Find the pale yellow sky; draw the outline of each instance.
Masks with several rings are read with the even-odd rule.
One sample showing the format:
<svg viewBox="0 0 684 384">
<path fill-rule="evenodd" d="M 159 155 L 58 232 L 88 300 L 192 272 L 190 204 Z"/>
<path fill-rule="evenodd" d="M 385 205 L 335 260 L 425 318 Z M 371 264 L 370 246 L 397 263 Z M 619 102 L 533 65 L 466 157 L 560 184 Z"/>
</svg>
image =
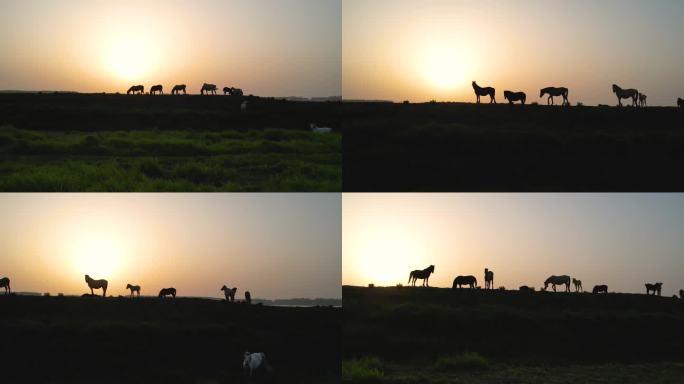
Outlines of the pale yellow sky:
<svg viewBox="0 0 684 384">
<path fill-rule="evenodd" d="M 143 84 L 148 88 L 154 84 L 163 84 L 169 93 L 174 84 L 187 84 L 188 92 L 197 93 L 204 82 L 243 88 L 246 93 L 264 96 L 332 96 L 341 94 L 341 5 L 339 0 L 65 0 L 3 0 L 0 23 L 0 89 L 25 90 L 64 90 L 84 92 L 125 92 L 132 84 Z"/>
<path fill-rule="evenodd" d="M 459 275 L 475 275 L 482 286 L 484 267 L 495 271 L 495 286 L 516 289 L 522 285 L 541 287 L 548 276 L 566 274 L 583 280 L 585 290 L 597 284 L 607 284 L 611 291 L 644 292 L 644 282 L 664 282 L 663 294 L 672 295 L 684 287 L 684 194 L 404 194 L 343 194 L 343 247 L 342 284 L 365 286 L 370 283 L 381 285 L 407 284 L 409 271 L 435 265 L 435 272 L 429 281 L 432 286 L 451 287 L 454 278 Z"/>
<path fill-rule="evenodd" d="M 126 294 L 125 285 L 129 283 L 142 285 L 142 295 L 156 295 L 162 287 L 176 287 L 180 296 L 222 297 L 220 287 L 224 284 L 238 287 L 240 297 L 246 289 L 258 298 L 340 297 L 341 241 L 340 194 L 191 194 L 0 194 L 0 275 L 10 277 L 13 290 L 22 291 L 79 294 L 89 292 L 83 274 L 109 280 L 108 295 Z"/>
<path fill-rule="evenodd" d="M 503 102 L 503 90 L 524 91 L 528 96 L 528 102 L 539 101 L 539 89 L 549 86 L 564 86 L 570 89 L 570 101 L 588 104 L 618 104 L 610 88 L 613 83 L 629 88 L 636 88 L 647 94 L 651 105 L 675 105 L 684 87 L 684 76 L 681 71 L 684 61 L 681 39 L 683 34 L 684 2 L 677 0 L 607 0 L 603 1 L 583 0 L 420 0 L 344 0 L 343 5 L 343 96 L 348 99 L 369 99 L 427 101 L 431 100 L 473 102 L 475 98 L 471 84 L 474 79 L 481 86 L 496 87 L 498 101 Z"/>
</svg>

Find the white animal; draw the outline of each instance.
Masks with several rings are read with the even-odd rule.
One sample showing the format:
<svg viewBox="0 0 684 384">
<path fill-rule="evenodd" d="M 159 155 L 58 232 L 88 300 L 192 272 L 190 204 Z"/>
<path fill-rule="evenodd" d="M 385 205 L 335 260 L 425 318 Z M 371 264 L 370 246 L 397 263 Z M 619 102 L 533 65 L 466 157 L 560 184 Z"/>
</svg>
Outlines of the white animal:
<svg viewBox="0 0 684 384">
<path fill-rule="evenodd" d="M 249 377 L 253 376 L 256 371 L 264 369 L 270 371 L 270 367 L 267 363 L 265 354 L 261 352 L 257 353 L 253 353 L 245 352 L 244 357 L 243 364 L 243 368 L 245 372 Z"/>
<path fill-rule="evenodd" d="M 247 110 L 247 102 L 246 100 L 242 102 L 240 108 L 241 112 L 246 112 Z"/>
<path fill-rule="evenodd" d="M 319 127 L 315 125 L 317 124 L 311 123 L 310 126 L 311 131 L 315 133 L 330 133 L 332 132 L 332 128 L 328 127 Z"/>
</svg>

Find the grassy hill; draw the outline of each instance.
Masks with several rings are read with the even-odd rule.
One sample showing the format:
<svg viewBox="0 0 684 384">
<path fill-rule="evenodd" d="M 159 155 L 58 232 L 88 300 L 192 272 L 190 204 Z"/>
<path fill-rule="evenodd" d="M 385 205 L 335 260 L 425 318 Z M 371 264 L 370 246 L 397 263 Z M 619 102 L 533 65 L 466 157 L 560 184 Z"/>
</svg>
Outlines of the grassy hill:
<svg viewBox="0 0 684 384">
<path fill-rule="evenodd" d="M 468 382 L 473 383 L 558 383 L 590 382 L 598 377 L 609 383 L 636 383 L 639 377 L 650 376 L 649 382 L 677 383 L 684 372 L 684 300 L 632 294 L 613 294 L 599 295 L 570 293 L 464 290 L 433 288 L 366 288 L 345 286 L 343 290 L 344 319 L 343 328 L 343 373 L 345 381 L 360 382 L 367 381 L 373 368 L 382 371 L 382 376 L 369 381 L 412 383 Z M 559 381 L 550 380 L 552 375 L 558 375 Z"/>
<path fill-rule="evenodd" d="M 93 94 L 0 94 L 0 190 L 5 191 L 341 191 L 341 136 L 338 132 L 328 135 L 313 134 L 308 130 L 310 122 L 339 129 L 338 102 L 298 102 L 252 97 L 200 96 L 196 95 L 172 96 Z M 248 103 L 246 112 L 241 112 L 240 105 L 246 99 Z"/>
<path fill-rule="evenodd" d="M 684 187 L 684 179 L 677 176 L 679 164 L 684 163 L 684 111 L 674 108 L 555 107 L 530 105 L 520 106 L 452 103 L 396 104 L 388 103 L 345 103 L 342 107 L 344 122 L 344 191 L 560 191 L 681 191 Z"/>
<path fill-rule="evenodd" d="M 336 382 L 339 378 L 341 309 L 326 307 L 291 308 L 229 303 L 217 300 L 181 298 L 161 300 L 156 298 L 133 298 L 0 296 L 0 305 L 3 315 L 0 319 L 0 328 L 3 332 L 3 379 L 9 382 L 83 382 L 130 382 L 235 383 L 243 382 L 242 357 L 245 351 L 266 353 L 273 370 L 272 376 L 256 382 L 299 383 Z"/>
</svg>

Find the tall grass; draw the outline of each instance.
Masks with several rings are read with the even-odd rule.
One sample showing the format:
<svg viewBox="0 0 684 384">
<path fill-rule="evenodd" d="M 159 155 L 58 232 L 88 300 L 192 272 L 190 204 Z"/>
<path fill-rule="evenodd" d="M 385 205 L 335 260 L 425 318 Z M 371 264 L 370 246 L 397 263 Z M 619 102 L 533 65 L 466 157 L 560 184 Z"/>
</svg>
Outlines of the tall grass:
<svg viewBox="0 0 684 384">
<path fill-rule="evenodd" d="M 374 382 L 383 377 L 384 376 L 383 365 L 378 357 L 361 357 L 363 358 L 344 360 L 342 362 L 342 380 L 345 382 Z"/>
</svg>

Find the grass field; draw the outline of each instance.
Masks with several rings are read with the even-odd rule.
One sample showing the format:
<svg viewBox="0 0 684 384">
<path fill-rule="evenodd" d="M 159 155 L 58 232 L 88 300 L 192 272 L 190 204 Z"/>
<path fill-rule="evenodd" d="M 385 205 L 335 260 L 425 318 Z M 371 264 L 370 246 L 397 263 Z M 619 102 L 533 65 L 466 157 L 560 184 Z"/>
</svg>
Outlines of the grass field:
<svg viewBox="0 0 684 384">
<path fill-rule="evenodd" d="M 344 121 L 343 166 L 345 191 L 555 191 L 562 192 L 585 191 L 678 191 L 684 189 L 684 179 L 677 176 L 680 164 L 684 162 L 684 111 L 674 108 L 553 107 L 532 105 L 522 106 L 450 103 L 403 104 L 379 103 L 345 103 L 342 110 Z"/>
<path fill-rule="evenodd" d="M 248 98 L 247 112 L 240 112 L 241 98 L 217 96 L 140 96 L 85 94 L 0 94 L 0 191 L 341 191 L 341 134 L 313 134 L 308 129 L 310 122 L 338 127 L 337 103 L 294 102 L 259 98 Z"/>
<path fill-rule="evenodd" d="M 503 291 L 459 290 L 432 288 L 367 288 L 344 286 L 343 291 L 344 319 L 342 332 L 343 378 L 345 382 L 414 383 L 662 383 L 680 383 L 684 374 L 684 302 L 678 299 L 629 294 L 610 294 L 604 295 Z"/>
<path fill-rule="evenodd" d="M 0 305 L 3 315 L 0 319 L 4 346 L 2 372 L 4 382 L 99 383 L 230 383 L 251 382 L 296 383 L 332 383 L 339 382 L 341 309 L 325 307 L 296 308 L 233 304 L 218 300 L 182 298 L 162 300 L 155 298 L 46 297 L 0 296 Z M 245 351 L 265 353 L 273 369 L 270 375 L 250 382 L 243 377 L 242 358 Z"/>
</svg>

